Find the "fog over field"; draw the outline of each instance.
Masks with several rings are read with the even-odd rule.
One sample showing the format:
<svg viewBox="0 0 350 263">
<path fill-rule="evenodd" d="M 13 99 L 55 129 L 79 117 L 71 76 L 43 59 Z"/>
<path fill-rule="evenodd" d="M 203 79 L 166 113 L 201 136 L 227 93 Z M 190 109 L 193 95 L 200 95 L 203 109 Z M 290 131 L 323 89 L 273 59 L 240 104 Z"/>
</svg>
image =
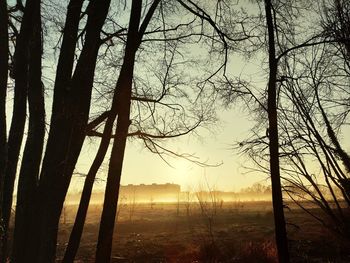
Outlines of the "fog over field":
<svg viewBox="0 0 350 263">
<path fill-rule="evenodd" d="M 131 184 L 127 185 L 120 185 L 119 202 L 124 203 L 135 202 L 139 203 L 158 202 L 166 202 L 170 203 L 181 202 L 196 202 L 199 197 L 207 200 L 214 199 L 219 202 L 246 201 L 271 201 L 271 188 L 261 184 L 255 184 L 250 187 L 244 188 L 237 192 L 220 191 L 220 190 L 206 186 L 199 187 L 186 191 L 182 190 L 180 185 L 167 183 L 165 184 L 158 184 L 154 183 L 149 185 L 145 184 L 135 185 Z M 91 197 L 91 204 L 103 204 L 104 192 L 100 191 L 95 191 Z M 81 193 L 72 193 L 67 195 L 65 203 L 68 204 L 79 204 Z"/>
</svg>

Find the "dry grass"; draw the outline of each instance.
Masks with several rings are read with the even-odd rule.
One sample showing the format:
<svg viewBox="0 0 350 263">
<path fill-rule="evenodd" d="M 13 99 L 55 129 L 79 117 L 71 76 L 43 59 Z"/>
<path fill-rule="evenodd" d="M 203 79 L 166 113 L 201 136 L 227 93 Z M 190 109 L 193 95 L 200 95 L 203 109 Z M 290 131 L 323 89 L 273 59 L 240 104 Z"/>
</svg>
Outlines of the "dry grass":
<svg viewBox="0 0 350 263">
<path fill-rule="evenodd" d="M 245 244 L 241 249 L 238 256 L 237 262 L 245 263 L 278 263 L 277 256 L 277 252 L 275 244 L 271 241 L 270 240 L 266 240 L 264 241 L 251 241 Z"/>
<path fill-rule="evenodd" d="M 181 205 L 179 211 L 178 204 L 165 204 L 157 203 L 152 208 L 147 204 L 137 204 L 133 213 L 133 220 L 129 220 L 129 213 L 127 207 L 120 211 L 119 217 L 115 230 L 112 257 L 112 262 L 138 262 L 142 263 L 153 262 L 168 262 L 175 263 L 198 262 L 273 263 L 277 262 L 276 258 L 276 248 L 274 243 L 273 216 L 270 202 L 257 202 L 253 203 L 245 203 L 238 211 L 235 203 L 225 203 L 223 207 L 217 211 L 212 229 L 208 232 L 207 221 L 200 208 L 197 204 L 191 204 L 191 212 L 188 216 L 185 203 Z M 290 243 L 293 262 L 350 262 L 349 258 L 348 245 L 340 249 L 340 242 L 330 238 L 332 235 L 299 210 L 293 210 L 287 213 L 288 221 L 300 226 L 300 228 L 289 226 L 289 237 L 294 240 Z M 77 257 L 78 262 L 93 262 L 98 230 L 98 224 L 101 206 L 92 206 L 89 211 L 88 220 Z M 62 257 L 74 217 L 74 205 L 66 208 L 66 224 L 61 224 L 59 235 L 58 257 Z M 333 244 L 327 244 L 328 240 Z"/>
</svg>

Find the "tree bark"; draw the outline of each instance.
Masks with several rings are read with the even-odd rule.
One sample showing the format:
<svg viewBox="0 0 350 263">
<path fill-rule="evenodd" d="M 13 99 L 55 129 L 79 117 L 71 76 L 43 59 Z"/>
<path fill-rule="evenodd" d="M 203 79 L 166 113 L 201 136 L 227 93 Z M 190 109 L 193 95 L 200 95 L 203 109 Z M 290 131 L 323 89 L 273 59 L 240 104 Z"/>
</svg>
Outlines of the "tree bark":
<svg viewBox="0 0 350 263">
<path fill-rule="evenodd" d="M 276 84 L 278 61 L 277 63 L 276 56 L 274 34 L 274 23 L 272 13 L 272 7 L 271 0 L 265 0 L 266 21 L 268 33 L 269 64 L 268 96 L 268 109 L 269 131 L 270 170 L 271 176 L 272 193 L 275 227 L 275 234 L 279 263 L 289 263 L 289 255 L 288 244 L 285 220 L 283 208 L 283 200 L 280 176 L 279 153 L 278 125 L 277 120 L 277 107 Z"/>
<path fill-rule="evenodd" d="M 0 0 L 0 66 L 0 205 L 4 204 L 3 203 L 3 195 L 5 175 L 5 169 L 7 161 L 7 139 L 6 116 L 6 98 L 7 90 L 8 68 L 8 54 L 9 50 L 8 37 L 8 18 L 7 5 L 5 0 Z M 3 255 L 6 250 L 6 245 L 4 246 L 6 242 L 6 233 L 0 231 L 0 260 L 3 259 Z M 3 210 L 0 206 L 0 227 L 5 230 L 4 227 Z"/>
</svg>

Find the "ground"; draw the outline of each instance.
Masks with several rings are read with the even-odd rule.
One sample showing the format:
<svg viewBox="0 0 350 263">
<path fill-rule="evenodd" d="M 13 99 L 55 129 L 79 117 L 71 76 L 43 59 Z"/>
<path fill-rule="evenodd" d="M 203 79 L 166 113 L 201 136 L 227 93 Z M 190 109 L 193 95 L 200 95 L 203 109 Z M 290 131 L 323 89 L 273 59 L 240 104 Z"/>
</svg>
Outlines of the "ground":
<svg viewBox="0 0 350 263">
<path fill-rule="evenodd" d="M 112 256 L 112 262 L 236 262 L 258 263 L 271 262 L 276 262 L 276 250 L 274 240 L 274 233 L 272 207 L 270 202 L 262 201 L 258 202 L 203 202 L 201 207 L 198 203 L 161 203 L 123 204 L 119 209 L 118 220 L 115 229 Z M 288 235 L 290 243 L 292 262 L 350 262 L 350 246 L 346 241 L 341 240 L 301 210 L 296 208 L 286 211 L 288 226 Z M 93 262 L 97 238 L 99 217 L 101 210 L 101 205 L 91 205 L 88 217 L 76 262 Z M 66 205 L 62 214 L 58 243 L 58 262 L 63 256 L 64 251 L 75 216 L 76 205 Z"/>
</svg>

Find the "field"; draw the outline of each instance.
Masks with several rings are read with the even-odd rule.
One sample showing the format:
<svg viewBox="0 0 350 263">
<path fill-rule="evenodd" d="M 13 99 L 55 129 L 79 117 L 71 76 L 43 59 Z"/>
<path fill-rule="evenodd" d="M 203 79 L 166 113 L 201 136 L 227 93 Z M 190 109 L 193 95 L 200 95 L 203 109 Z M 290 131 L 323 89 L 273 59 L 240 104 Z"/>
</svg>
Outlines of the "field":
<svg viewBox="0 0 350 263">
<path fill-rule="evenodd" d="M 118 220 L 115 228 L 112 258 L 112 262 L 246 262 L 253 263 L 276 262 L 276 249 L 273 239 L 274 235 L 273 218 L 271 203 L 266 201 L 258 202 L 212 202 L 154 203 L 155 202 L 124 204 L 120 205 L 118 212 Z M 288 235 L 290 242 L 292 262 L 350 262 L 350 247 L 348 243 L 337 238 L 301 210 L 291 206 L 290 210 L 286 211 L 288 223 Z M 75 262 L 93 262 L 97 238 L 99 218 L 101 211 L 101 205 L 93 204 L 90 208 L 80 248 Z M 64 251 L 75 216 L 76 205 L 66 205 L 62 213 L 58 244 L 58 259 L 62 258 Z M 319 213 L 315 208 L 314 212 Z"/>
</svg>

